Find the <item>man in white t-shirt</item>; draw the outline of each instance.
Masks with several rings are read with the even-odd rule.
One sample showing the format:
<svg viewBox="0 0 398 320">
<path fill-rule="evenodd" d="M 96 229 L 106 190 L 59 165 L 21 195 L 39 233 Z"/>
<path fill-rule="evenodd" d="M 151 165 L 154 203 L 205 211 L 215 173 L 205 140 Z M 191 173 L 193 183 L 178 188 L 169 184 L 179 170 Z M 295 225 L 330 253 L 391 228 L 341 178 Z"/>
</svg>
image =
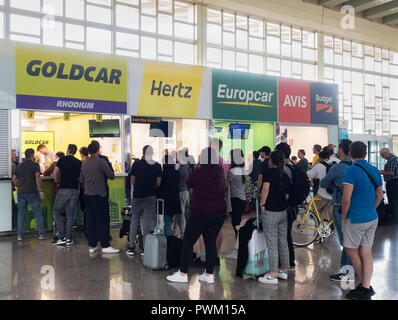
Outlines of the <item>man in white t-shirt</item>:
<svg viewBox="0 0 398 320">
<path fill-rule="evenodd" d="M 319 199 L 315 203 L 322 220 L 332 221 L 331 220 L 333 203 L 332 198 L 332 194 L 329 194 L 325 188 L 320 187 L 317 194 L 315 195 L 315 199 Z M 320 181 L 327 175 L 328 167 L 330 166 L 329 155 L 327 151 L 323 151 L 319 153 L 319 161 L 307 174 L 310 179 L 319 179 Z"/>
</svg>

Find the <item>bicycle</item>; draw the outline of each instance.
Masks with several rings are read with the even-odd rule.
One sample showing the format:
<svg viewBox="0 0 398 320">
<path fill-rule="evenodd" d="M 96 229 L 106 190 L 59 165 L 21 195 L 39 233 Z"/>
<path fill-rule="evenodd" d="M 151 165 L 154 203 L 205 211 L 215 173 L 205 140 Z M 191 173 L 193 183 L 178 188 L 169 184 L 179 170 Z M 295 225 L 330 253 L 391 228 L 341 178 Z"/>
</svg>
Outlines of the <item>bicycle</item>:
<svg viewBox="0 0 398 320">
<path fill-rule="evenodd" d="M 319 238 L 321 243 L 333 233 L 331 228 L 333 221 L 328 222 L 321 219 L 320 215 L 315 203 L 318 200 L 315 196 L 310 202 L 305 212 L 300 214 L 300 209 L 296 218 L 293 222 L 292 227 L 292 236 L 293 244 L 298 247 L 305 247 L 309 245 Z"/>
</svg>

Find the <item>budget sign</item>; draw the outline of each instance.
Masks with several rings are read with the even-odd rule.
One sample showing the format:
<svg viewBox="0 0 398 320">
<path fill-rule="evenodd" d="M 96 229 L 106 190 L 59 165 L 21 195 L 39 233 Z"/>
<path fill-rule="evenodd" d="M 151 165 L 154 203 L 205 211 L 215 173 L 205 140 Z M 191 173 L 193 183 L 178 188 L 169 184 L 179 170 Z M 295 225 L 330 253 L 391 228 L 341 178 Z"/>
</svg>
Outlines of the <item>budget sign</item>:
<svg viewBox="0 0 398 320">
<path fill-rule="evenodd" d="M 338 125 L 338 86 L 336 85 L 325 83 L 311 83 L 311 123 L 316 124 L 321 124 Z"/>
<path fill-rule="evenodd" d="M 279 105 L 279 122 L 292 123 L 310 123 L 311 121 L 310 90 L 310 82 L 297 80 L 279 79 L 278 87 Z"/>
<path fill-rule="evenodd" d="M 213 70 L 212 74 L 213 108 L 213 118 L 217 119 L 236 120 L 250 120 L 272 122 L 277 122 L 277 106 L 278 102 L 277 83 L 277 78 L 259 75 L 238 72 Z"/>
</svg>

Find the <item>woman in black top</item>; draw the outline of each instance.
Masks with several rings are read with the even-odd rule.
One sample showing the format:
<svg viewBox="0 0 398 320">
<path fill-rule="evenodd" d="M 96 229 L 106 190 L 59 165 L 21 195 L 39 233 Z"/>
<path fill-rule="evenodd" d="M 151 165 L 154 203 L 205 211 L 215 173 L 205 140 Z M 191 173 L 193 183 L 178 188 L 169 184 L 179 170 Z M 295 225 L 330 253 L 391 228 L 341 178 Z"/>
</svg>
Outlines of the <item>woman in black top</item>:
<svg viewBox="0 0 398 320">
<path fill-rule="evenodd" d="M 263 178 L 263 185 L 261 195 L 261 209 L 264 234 L 268 246 L 269 258 L 270 272 L 258 280 L 263 283 L 278 284 L 278 278 L 286 280 L 288 276 L 287 271 L 289 263 L 289 253 L 287 239 L 287 228 L 288 220 L 287 213 L 290 182 L 288 177 L 284 170 L 284 154 L 280 151 L 275 151 L 271 153 L 269 161 L 269 168 L 264 171 Z M 281 267 L 279 270 L 279 262 Z"/>
<path fill-rule="evenodd" d="M 165 203 L 164 211 L 164 232 L 166 236 L 172 236 L 174 235 L 171 229 L 172 220 L 174 215 L 178 215 L 181 214 L 181 209 L 179 192 L 180 178 L 180 172 L 176 170 L 176 160 L 171 156 L 167 155 L 162 159 L 163 165 L 163 169 L 161 183 L 159 190 L 159 198 L 164 199 Z"/>
</svg>

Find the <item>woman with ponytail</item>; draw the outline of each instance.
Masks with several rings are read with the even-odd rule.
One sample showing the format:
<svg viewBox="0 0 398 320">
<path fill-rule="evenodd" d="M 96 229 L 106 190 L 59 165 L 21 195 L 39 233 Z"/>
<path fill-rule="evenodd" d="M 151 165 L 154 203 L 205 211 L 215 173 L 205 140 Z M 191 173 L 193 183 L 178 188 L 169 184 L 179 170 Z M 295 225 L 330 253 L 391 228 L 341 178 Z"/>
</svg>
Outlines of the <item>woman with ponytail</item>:
<svg viewBox="0 0 398 320">
<path fill-rule="evenodd" d="M 199 276 L 199 280 L 208 283 L 214 283 L 214 277 L 213 273 L 216 263 L 217 256 L 216 239 L 219 232 L 223 225 L 225 219 L 227 208 L 225 198 L 226 181 L 224 172 L 222 166 L 220 165 L 217 151 L 211 148 L 204 148 L 200 155 L 200 164 L 188 178 L 186 181 L 188 188 L 193 188 L 193 192 L 191 202 L 191 212 L 186 227 L 183 239 L 183 244 L 180 270 L 172 275 L 167 277 L 167 281 L 184 283 L 188 282 L 188 278 L 187 274 L 188 268 L 192 261 L 193 251 L 193 246 L 202 233 L 206 247 L 206 253 L 205 272 Z"/>
<path fill-rule="evenodd" d="M 246 207 L 246 201 L 245 186 L 246 182 L 245 161 L 244 155 L 242 149 L 232 149 L 230 153 L 231 164 L 230 164 L 227 176 L 227 185 L 230 189 L 230 196 L 232 211 L 230 212 L 232 224 L 235 234 L 235 241 L 237 238 L 238 232 L 236 227 L 240 225 L 241 221 L 241 217 Z M 237 259 L 237 248 L 231 254 L 226 257 L 229 259 Z"/>
<path fill-rule="evenodd" d="M 263 186 L 261 194 L 261 215 L 264 234 L 267 244 L 269 255 L 270 272 L 264 276 L 259 278 L 259 282 L 270 284 L 278 284 L 278 278 L 286 280 L 288 276 L 287 271 L 289 264 L 289 252 L 287 240 L 287 236 L 288 216 L 287 217 L 288 200 L 290 189 L 290 179 L 284 171 L 285 156 L 281 151 L 275 151 L 271 153 L 269 161 L 269 168 L 264 171 L 263 178 Z"/>
</svg>

